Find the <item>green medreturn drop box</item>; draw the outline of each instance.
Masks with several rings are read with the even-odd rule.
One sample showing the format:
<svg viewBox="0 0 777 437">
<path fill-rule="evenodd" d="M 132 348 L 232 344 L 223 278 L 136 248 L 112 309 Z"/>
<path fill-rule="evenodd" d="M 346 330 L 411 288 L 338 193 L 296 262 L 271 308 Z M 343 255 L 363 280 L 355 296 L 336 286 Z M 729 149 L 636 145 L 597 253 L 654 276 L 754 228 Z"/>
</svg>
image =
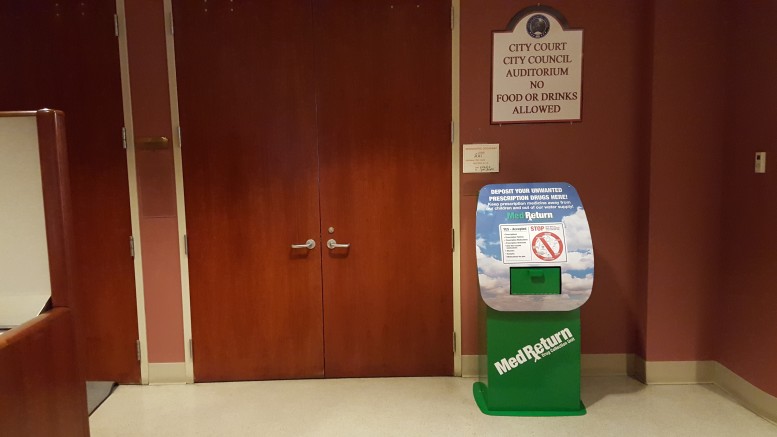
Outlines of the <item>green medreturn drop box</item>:
<svg viewBox="0 0 777 437">
<path fill-rule="evenodd" d="M 481 363 L 480 369 L 486 369 L 486 375 L 482 374 L 473 389 L 476 401 L 483 412 L 492 415 L 521 416 L 568 416 L 585 414 L 585 408 L 580 398 L 580 333 L 579 310 L 567 312 L 530 312 L 524 313 L 502 312 L 487 308 L 486 331 L 487 353 L 480 356 L 488 362 Z"/>
<path fill-rule="evenodd" d="M 593 248 L 584 209 L 575 188 L 566 183 L 489 184 L 480 190 L 476 221 L 477 261 L 481 300 L 479 314 L 480 340 L 479 379 L 472 388 L 477 405 L 484 414 L 508 416 L 575 416 L 587 413 L 580 397 L 581 350 L 580 307 L 590 296 L 593 283 Z M 517 200 L 538 193 L 537 199 L 546 199 L 550 201 L 521 202 Z"/>
</svg>

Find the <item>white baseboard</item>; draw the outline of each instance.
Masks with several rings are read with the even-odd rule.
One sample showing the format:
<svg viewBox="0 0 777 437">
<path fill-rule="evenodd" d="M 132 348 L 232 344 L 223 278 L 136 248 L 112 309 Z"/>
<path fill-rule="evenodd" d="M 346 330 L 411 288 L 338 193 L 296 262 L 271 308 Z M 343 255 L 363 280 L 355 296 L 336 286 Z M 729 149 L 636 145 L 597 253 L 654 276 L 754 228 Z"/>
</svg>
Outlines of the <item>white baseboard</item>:
<svg viewBox="0 0 777 437">
<path fill-rule="evenodd" d="M 462 377 L 479 377 L 479 366 L 478 362 L 480 358 L 480 355 L 461 355 L 461 373 Z"/>
<path fill-rule="evenodd" d="M 716 361 L 647 361 L 645 364 L 645 378 L 644 382 L 648 384 L 692 384 L 715 383 L 715 377 Z"/>
<path fill-rule="evenodd" d="M 770 422 L 777 424 L 777 397 L 771 395 L 756 387 L 718 362 L 714 361 L 648 362 L 644 363 L 646 368 L 646 380 L 648 384 L 690 384 L 713 383 L 728 393 L 744 406 Z"/>
<path fill-rule="evenodd" d="M 769 421 L 777 425 L 777 397 L 771 395 L 761 390 L 730 370 L 720 363 L 715 362 L 715 384 L 730 394 L 747 408 Z"/>
<path fill-rule="evenodd" d="M 148 377 L 150 385 L 161 384 L 184 384 L 194 382 L 187 376 L 186 369 L 186 363 L 182 362 L 177 362 L 173 363 L 149 363 L 148 368 Z"/>
</svg>

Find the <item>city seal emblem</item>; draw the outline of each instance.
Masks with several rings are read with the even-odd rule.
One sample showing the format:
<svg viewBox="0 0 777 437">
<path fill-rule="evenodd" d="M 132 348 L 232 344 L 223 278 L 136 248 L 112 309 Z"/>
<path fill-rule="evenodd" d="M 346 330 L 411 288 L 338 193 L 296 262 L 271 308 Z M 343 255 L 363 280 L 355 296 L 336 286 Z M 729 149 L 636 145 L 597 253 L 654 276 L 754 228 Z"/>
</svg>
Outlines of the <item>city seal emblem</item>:
<svg viewBox="0 0 777 437">
<path fill-rule="evenodd" d="M 547 35 L 550 27 L 550 24 L 548 20 L 545 16 L 540 14 L 536 14 L 529 18 L 527 25 L 527 33 L 532 37 L 537 39 L 542 38 Z"/>
</svg>

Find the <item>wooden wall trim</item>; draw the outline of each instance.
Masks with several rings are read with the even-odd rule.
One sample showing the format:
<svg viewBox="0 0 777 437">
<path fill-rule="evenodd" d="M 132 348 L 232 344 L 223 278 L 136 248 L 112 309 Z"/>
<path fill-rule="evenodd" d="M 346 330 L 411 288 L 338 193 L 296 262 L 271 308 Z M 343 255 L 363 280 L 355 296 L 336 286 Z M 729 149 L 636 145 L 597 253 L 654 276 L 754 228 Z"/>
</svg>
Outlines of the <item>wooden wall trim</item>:
<svg viewBox="0 0 777 437">
<path fill-rule="evenodd" d="M 51 280 L 52 303 L 56 307 L 70 306 L 70 283 L 72 276 L 70 263 L 72 259 L 72 219 L 67 151 L 65 136 L 64 114 L 59 111 L 45 109 L 36 112 L 38 132 L 45 217 Z"/>
</svg>

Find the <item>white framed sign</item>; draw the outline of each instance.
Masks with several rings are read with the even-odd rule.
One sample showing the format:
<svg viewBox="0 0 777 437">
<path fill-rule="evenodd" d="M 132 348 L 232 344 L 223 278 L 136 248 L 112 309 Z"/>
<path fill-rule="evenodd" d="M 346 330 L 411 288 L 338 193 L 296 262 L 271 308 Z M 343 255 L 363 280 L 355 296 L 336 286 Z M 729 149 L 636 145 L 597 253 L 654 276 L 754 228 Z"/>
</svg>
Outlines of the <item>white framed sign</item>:
<svg viewBox="0 0 777 437">
<path fill-rule="evenodd" d="M 520 11 L 512 20 L 505 31 L 494 31 L 492 43 L 492 69 L 491 124 L 525 123 L 530 122 L 581 121 L 583 41 L 583 29 L 568 29 L 565 18 L 555 9 L 545 6 L 533 6 Z"/>
</svg>

